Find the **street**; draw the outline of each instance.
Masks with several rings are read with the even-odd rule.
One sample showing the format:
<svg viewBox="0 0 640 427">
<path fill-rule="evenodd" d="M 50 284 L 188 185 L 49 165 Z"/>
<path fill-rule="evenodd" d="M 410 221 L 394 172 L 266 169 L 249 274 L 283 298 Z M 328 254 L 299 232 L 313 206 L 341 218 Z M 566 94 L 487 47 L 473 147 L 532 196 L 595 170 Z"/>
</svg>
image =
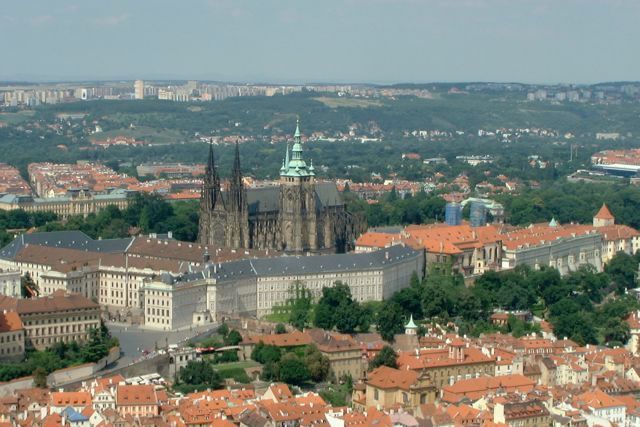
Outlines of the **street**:
<svg viewBox="0 0 640 427">
<path fill-rule="evenodd" d="M 151 353 L 158 349 L 165 349 L 169 345 L 182 343 L 190 338 L 208 331 L 215 331 L 219 325 L 215 324 L 197 327 L 190 329 L 172 332 L 162 331 L 155 331 L 134 326 L 106 323 L 113 337 L 119 338 L 122 357 L 116 362 L 115 367 L 119 367 L 128 365 L 144 356 L 143 352 Z"/>
</svg>

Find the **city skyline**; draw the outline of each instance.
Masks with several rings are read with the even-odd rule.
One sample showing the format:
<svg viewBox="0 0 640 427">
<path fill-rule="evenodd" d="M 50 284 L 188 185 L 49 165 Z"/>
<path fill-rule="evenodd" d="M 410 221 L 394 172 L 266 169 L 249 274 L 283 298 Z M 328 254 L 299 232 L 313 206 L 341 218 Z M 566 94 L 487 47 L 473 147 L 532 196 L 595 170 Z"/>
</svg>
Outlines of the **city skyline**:
<svg viewBox="0 0 640 427">
<path fill-rule="evenodd" d="M 269 2 L 215 0 L 190 2 L 187 7 L 178 8 L 173 2 L 76 2 L 68 0 L 52 3 L 36 0 L 27 4 L 6 1 L 0 15 L 0 38 L 16 41 L 5 46 L 6 61 L 0 74 L 0 80 L 21 81 L 135 80 L 185 79 L 285 83 L 331 82 L 367 83 L 501 81 L 532 83 L 589 83 L 638 80 L 640 61 L 631 54 L 640 31 L 632 20 L 640 11 L 640 4 L 630 1 L 541 1 L 467 0 L 463 1 L 359 0 L 314 2 L 281 0 Z"/>
</svg>

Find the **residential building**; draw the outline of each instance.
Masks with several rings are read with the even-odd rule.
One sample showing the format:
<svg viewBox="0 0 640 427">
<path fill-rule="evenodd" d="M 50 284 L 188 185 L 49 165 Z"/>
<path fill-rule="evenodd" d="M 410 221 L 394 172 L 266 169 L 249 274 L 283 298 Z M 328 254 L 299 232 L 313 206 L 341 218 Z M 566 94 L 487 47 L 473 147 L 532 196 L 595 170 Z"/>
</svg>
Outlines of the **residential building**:
<svg viewBox="0 0 640 427">
<path fill-rule="evenodd" d="M 0 362 L 15 362 L 23 359 L 25 354 L 25 331 L 21 319 L 17 312 L 4 310 L 0 314 Z"/>
<path fill-rule="evenodd" d="M 551 418 L 550 413 L 541 400 L 533 400 L 529 400 L 517 402 L 497 402 L 494 406 L 494 415 L 493 419 L 494 423 L 501 423 L 506 424 L 512 427 L 549 427 L 551 424 Z"/>
<path fill-rule="evenodd" d="M 500 377 L 486 376 L 477 378 L 460 380 L 451 385 L 443 387 L 441 393 L 441 401 L 455 404 L 465 400 L 475 401 L 492 393 L 501 392 L 518 392 L 525 393 L 533 390 L 536 384 L 534 381 L 522 375 L 514 374 L 516 375 L 498 376 Z"/>
<path fill-rule="evenodd" d="M 143 80 L 136 80 L 134 83 L 134 97 L 136 100 L 140 100 L 144 99 L 145 93 L 145 84 Z"/>
<path fill-rule="evenodd" d="M 578 395 L 573 398 L 573 406 L 587 409 L 592 416 L 603 419 L 621 426 L 626 424 L 626 406 L 623 402 L 608 394 L 599 389 L 593 391 L 588 391 Z"/>
<path fill-rule="evenodd" d="M 3 299 L 0 309 L 14 310 L 19 316 L 25 331 L 25 347 L 40 350 L 44 349 L 58 342 L 68 343 L 74 341 L 81 343 L 87 340 L 91 329 L 98 329 L 100 325 L 100 308 L 98 304 L 79 294 L 68 294 L 61 291 L 56 291 L 51 295 L 44 297 L 24 299 Z"/>
<path fill-rule="evenodd" d="M 115 398 L 116 410 L 121 416 L 146 417 L 159 415 L 160 407 L 160 402 L 156 391 L 154 385 L 119 385 L 116 387 Z"/>
<path fill-rule="evenodd" d="M 400 369 L 405 370 L 411 370 L 415 372 L 424 372 L 428 374 L 433 385 L 439 389 L 447 385 L 453 384 L 460 380 L 494 375 L 496 363 L 495 357 L 484 354 L 480 349 L 468 346 L 465 342 L 460 339 L 450 340 L 444 348 L 399 352 L 397 362 Z"/>
</svg>

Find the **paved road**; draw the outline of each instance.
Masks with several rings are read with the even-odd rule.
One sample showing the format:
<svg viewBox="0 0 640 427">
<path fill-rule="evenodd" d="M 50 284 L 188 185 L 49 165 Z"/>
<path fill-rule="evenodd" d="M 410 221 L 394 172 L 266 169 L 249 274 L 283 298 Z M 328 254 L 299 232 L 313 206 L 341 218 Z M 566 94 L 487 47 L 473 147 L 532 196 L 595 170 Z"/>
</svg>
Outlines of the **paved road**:
<svg viewBox="0 0 640 427">
<path fill-rule="evenodd" d="M 165 349 L 168 345 L 175 344 L 179 344 L 198 334 L 211 330 L 215 331 L 218 325 L 209 325 L 196 328 L 173 332 L 148 330 L 135 326 L 126 326 L 118 324 L 108 323 L 107 325 L 113 336 L 119 338 L 122 357 L 115 363 L 117 367 L 128 365 L 143 356 L 143 351 L 152 352 L 156 349 Z"/>
</svg>

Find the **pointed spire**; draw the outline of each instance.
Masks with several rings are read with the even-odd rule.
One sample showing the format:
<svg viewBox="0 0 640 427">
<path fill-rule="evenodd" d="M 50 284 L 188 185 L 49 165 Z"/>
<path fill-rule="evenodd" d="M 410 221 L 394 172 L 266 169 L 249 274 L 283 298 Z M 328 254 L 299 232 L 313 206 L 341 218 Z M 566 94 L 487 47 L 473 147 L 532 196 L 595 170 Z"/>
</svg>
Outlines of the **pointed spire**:
<svg viewBox="0 0 640 427">
<path fill-rule="evenodd" d="M 294 138 L 298 138 L 299 139 L 301 135 L 299 127 L 299 118 L 297 118 L 296 123 L 296 129 L 294 134 Z"/>
<path fill-rule="evenodd" d="M 234 180 L 240 179 L 241 181 L 241 172 L 240 161 L 239 146 L 237 141 L 236 140 L 234 162 L 232 172 L 232 180 L 236 181 Z"/>
<path fill-rule="evenodd" d="M 289 144 L 287 141 L 286 149 L 285 162 L 285 166 L 288 167 L 290 159 L 289 154 L 289 149 L 290 151 Z"/>
<path fill-rule="evenodd" d="M 211 173 L 215 168 L 214 160 L 213 145 L 213 144 L 211 140 L 209 143 L 209 152 L 207 166 L 207 175 L 210 175 Z"/>
</svg>

